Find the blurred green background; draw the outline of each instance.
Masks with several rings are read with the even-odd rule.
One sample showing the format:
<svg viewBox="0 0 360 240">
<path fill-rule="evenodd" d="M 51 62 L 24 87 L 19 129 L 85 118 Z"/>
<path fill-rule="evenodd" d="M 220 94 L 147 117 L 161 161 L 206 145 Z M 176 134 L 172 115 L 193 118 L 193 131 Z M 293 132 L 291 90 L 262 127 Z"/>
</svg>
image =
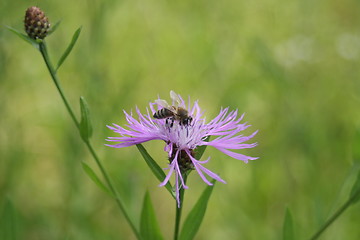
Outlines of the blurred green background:
<svg viewBox="0 0 360 240">
<path fill-rule="evenodd" d="M 92 142 L 96 149 L 135 221 L 139 222 L 140 208 L 145 191 L 149 190 L 166 240 L 172 237 L 174 217 L 174 202 L 150 171 L 135 147 L 116 149 L 104 147 L 104 138 L 116 135 L 106 128 L 106 124 L 116 123 L 125 125 L 122 109 L 129 111 L 138 105 L 143 111 L 149 102 L 160 96 L 167 99 L 171 90 L 199 101 L 209 120 L 215 116 L 223 105 L 246 113 L 245 120 L 252 125 L 248 133 L 260 129 L 254 140 L 260 145 L 243 153 L 260 158 L 247 164 L 230 158 L 210 147 L 204 155 L 213 157 L 207 167 L 220 175 L 228 184 L 216 184 L 204 221 L 196 239 L 281 239 L 283 221 L 286 205 L 291 209 L 297 239 L 308 239 L 321 225 L 347 198 L 359 167 L 360 149 L 359 129 L 360 75 L 360 2 L 355 0 L 303 1 L 270 0 L 260 1 L 168 1 L 164 0 L 106 1 L 85 0 L 77 1 L 5 1 L 0 2 L 0 182 L 1 239 L 11 232 L 19 239 L 136 239 L 112 199 L 98 188 L 82 170 L 81 161 L 85 161 L 97 169 L 79 136 L 52 82 L 39 52 L 4 28 L 5 24 L 22 30 L 25 9 L 33 4 L 43 9 L 52 23 L 63 20 L 58 30 L 46 40 L 54 63 L 70 41 L 74 31 L 82 25 L 82 33 L 72 53 L 59 71 L 59 76 L 72 106 L 79 112 L 79 95 L 85 96 L 90 106 L 94 128 Z M 321 239 L 359 239 L 360 205 L 356 204 L 343 214 L 323 235 Z M 189 177 L 189 189 L 186 194 L 185 215 L 206 185 L 195 173 Z M 162 167 L 166 167 L 166 156 L 161 142 L 152 142 L 144 145 Z"/>
</svg>

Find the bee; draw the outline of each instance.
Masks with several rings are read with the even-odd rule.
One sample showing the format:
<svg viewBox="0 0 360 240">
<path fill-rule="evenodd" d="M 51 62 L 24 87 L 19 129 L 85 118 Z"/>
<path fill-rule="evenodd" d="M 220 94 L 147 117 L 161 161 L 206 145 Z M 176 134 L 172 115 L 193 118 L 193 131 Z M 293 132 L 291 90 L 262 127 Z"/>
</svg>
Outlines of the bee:
<svg viewBox="0 0 360 240">
<path fill-rule="evenodd" d="M 170 96 L 172 100 L 176 103 L 176 106 L 170 106 L 165 100 L 159 99 L 155 100 L 155 102 L 163 108 L 155 112 L 153 116 L 156 119 L 166 119 L 166 122 L 168 125 L 170 120 L 170 127 L 172 127 L 175 120 L 179 122 L 179 124 L 185 126 L 189 125 L 192 121 L 192 117 L 188 115 L 190 114 L 188 112 L 185 108 L 178 106 L 182 103 L 180 98 L 174 91 L 170 91 Z"/>
</svg>

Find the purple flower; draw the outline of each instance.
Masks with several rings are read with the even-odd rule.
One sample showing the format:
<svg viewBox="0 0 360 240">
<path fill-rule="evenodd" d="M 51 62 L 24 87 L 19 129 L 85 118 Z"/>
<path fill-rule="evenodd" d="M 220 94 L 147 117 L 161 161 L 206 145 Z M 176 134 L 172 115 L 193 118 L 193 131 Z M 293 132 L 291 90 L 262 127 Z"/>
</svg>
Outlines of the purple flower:
<svg viewBox="0 0 360 240">
<path fill-rule="evenodd" d="M 124 111 L 128 125 L 126 125 L 127 129 L 115 124 L 107 127 L 115 132 L 120 134 L 120 137 L 109 137 L 106 141 L 117 142 L 117 144 L 108 146 L 118 148 L 127 147 L 152 140 L 163 140 L 166 144 L 164 150 L 168 153 L 169 163 L 168 172 L 165 179 L 159 186 L 163 186 L 168 182 L 173 173 L 175 173 L 175 190 L 178 206 L 180 206 L 179 191 L 181 187 L 188 188 L 185 183 L 183 178 L 183 174 L 191 170 L 195 170 L 206 184 L 213 185 L 206 177 L 207 176 L 221 182 L 226 183 L 219 176 L 203 166 L 210 160 L 210 157 L 204 161 L 196 160 L 195 153 L 197 147 L 205 145 L 211 146 L 231 157 L 246 162 L 258 159 L 228 150 L 231 149 L 239 149 L 256 147 L 257 143 L 244 143 L 253 137 L 258 132 L 256 131 L 249 136 L 238 135 L 240 132 L 246 129 L 250 126 L 245 123 L 240 123 L 244 115 L 238 116 L 238 111 L 229 111 L 229 108 L 221 109 L 219 114 L 212 120 L 208 123 L 206 123 L 197 101 L 191 107 L 190 99 L 187 107 L 181 96 L 171 91 L 170 95 L 173 101 L 172 106 L 168 105 L 165 100 L 157 99 L 154 103 L 150 103 L 151 114 L 147 108 L 147 114 L 142 114 L 138 108 L 136 108 L 137 118 L 130 114 Z M 210 141 L 205 140 L 212 135 Z"/>
</svg>

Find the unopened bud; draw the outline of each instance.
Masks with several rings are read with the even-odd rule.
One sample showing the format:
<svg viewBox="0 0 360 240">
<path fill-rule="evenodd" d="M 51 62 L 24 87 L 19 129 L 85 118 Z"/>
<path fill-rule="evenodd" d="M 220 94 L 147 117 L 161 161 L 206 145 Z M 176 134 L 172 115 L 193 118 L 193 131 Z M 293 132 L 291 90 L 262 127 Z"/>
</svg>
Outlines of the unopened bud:
<svg viewBox="0 0 360 240">
<path fill-rule="evenodd" d="M 50 28 L 50 24 L 47 17 L 46 17 L 44 13 L 40 8 L 34 6 L 27 9 L 26 12 L 24 23 L 25 23 L 25 30 L 29 37 L 33 38 L 34 39 L 44 39 L 46 36 Z"/>
</svg>

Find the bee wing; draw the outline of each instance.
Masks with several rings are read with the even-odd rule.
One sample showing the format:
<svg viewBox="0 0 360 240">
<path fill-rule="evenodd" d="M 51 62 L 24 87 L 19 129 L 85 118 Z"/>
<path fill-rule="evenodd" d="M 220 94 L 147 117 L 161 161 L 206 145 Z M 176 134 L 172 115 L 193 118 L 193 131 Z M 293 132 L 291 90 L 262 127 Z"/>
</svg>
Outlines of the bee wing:
<svg viewBox="0 0 360 240">
<path fill-rule="evenodd" d="M 170 96 L 171 98 L 178 106 L 181 105 L 182 102 L 179 96 L 172 90 L 170 92 Z"/>
<path fill-rule="evenodd" d="M 167 102 L 166 100 L 161 99 L 157 99 L 156 98 L 155 103 L 164 108 L 169 108 L 170 106 Z"/>
</svg>

